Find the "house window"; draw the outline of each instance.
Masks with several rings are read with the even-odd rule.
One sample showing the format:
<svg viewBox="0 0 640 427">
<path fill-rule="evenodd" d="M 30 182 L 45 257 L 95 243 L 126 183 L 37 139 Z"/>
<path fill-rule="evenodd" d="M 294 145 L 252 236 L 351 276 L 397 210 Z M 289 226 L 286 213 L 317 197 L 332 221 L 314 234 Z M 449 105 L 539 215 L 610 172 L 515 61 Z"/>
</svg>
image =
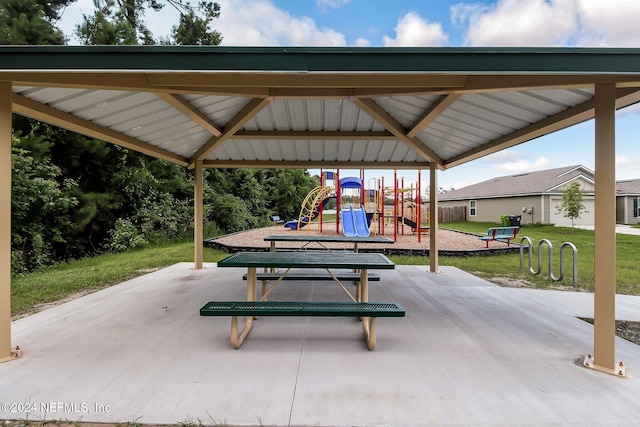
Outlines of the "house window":
<svg viewBox="0 0 640 427">
<path fill-rule="evenodd" d="M 634 203 L 633 217 L 637 218 L 640 217 L 640 197 L 637 197 L 633 199 Z"/>
<path fill-rule="evenodd" d="M 469 215 L 473 217 L 476 216 L 477 210 L 477 202 L 476 200 L 473 200 L 469 201 Z"/>
</svg>

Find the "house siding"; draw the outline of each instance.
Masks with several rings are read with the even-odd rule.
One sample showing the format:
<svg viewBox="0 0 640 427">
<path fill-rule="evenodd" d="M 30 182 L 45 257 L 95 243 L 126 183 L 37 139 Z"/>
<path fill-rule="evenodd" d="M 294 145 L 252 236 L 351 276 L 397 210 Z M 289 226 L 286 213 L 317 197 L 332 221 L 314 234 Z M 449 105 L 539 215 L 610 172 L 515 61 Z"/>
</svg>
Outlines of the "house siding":
<svg viewBox="0 0 640 427">
<path fill-rule="evenodd" d="M 634 217 L 634 199 L 639 196 L 633 196 L 627 196 L 617 197 L 616 202 L 617 215 L 616 216 L 616 222 L 624 224 L 633 225 L 640 223 L 640 217 Z M 620 210 L 621 204 L 623 212 L 622 216 L 624 221 L 620 221 L 618 218 Z"/>
<path fill-rule="evenodd" d="M 547 224 L 551 223 L 551 196 L 546 194 L 543 198 L 543 205 L 544 203 L 543 212 L 543 217 L 541 222 Z"/>
<path fill-rule="evenodd" d="M 530 224 L 540 221 L 540 216 L 541 196 L 524 196 L 522 197 L 510 197 L 490 199 L 476 199 L 438 202 L 440 207 L 467 206 L 467 220 L 470 222 L 491 222 L 500 223 L 500 218 L 502 214 L 513 215 L 522 215 L 521 220 L 523 224 Z M 470 216 L 468 209 L 470 200 L 476 200 L 477 204 L 477 212 L 476 216 Z M 526 214 L 522 212 L 523 206 L 527 210 Z M 531 210 L 531 214 L 527 213 Z"/>
</svg>

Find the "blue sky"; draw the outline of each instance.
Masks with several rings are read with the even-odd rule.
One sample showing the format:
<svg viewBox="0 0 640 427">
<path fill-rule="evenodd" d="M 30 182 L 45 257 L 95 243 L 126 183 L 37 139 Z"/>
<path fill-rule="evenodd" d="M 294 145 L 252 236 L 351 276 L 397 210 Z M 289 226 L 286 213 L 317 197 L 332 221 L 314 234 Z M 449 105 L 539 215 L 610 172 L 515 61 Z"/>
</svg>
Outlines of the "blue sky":
<svg viewBox="0 0 640 427">
<path fill-rule="evenodd" d="M 221 32 L 225 46 L 546 46 L 611 47 L 640 47 L 637 26 L 640 21 L 640 0 L 500 0 L 492 1 L 402 0 L 390 1 L 368 0 L 220 0 L 221 16 L 214 23 L 214 28 Z M 459 188 L 494 177 L 578 164 L 594 169 L 594 144 L 593 125 L 591 121 L 514 147 L 508 150 L 438 173 L 438 185 L 444 188 Z M 640 107 L 633 106 L 617 113 L 616 139 L 617 179 L 640 178 Z M 168 4 L 162 12 L 147 12 L 146 19 L 155 36 L 166 35 L 177 21 L 178 13 Z M 94 10 L 93 0 L 79 0 L 65 12 L 60 26 L 66 34 L 72 34 L 74 25 L 84 13 L 90 13 Z M 392 172 L 369 171 L 365 178 L 385 176 L 385 181 L 391 183 Z M 417 181 L 417 172 L 401 171 L 398 176 L 404 176 L 408 182 Z M 428 172 L 424 171 L 423 182 L 428 182 Z M 359 174 L 343 172 L 342 176 Z"/>
</svg>

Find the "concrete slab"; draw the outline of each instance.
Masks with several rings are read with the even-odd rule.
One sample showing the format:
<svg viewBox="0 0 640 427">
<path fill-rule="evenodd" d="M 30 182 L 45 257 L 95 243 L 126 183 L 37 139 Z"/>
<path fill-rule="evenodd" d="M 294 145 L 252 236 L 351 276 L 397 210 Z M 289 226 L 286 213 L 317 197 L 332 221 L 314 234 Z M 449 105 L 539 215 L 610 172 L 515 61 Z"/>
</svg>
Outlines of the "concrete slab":
<svg viewBox="0 0 640 427">
<path fill-rule="evenodd" d="M 575 362 L 592 351 L 593 326 L 574 318 L 589 312 L 589 294 L 502 288 L 454 268 L 442 267 L 442 274 L 428 273 L 427 267 L 399 266 L 396 270 L 381 272 L 382 281 L 370 284 L 370 300 L 399 302 L 407 308 L 407 318 L 379 320 L 377 350 L 366 351 L 359 321 L 342 318 L 258 318 L 250 337 L 239 351 L 229 345 L 230 319 L 199 317 L 199 308 L 212 299 L 244 299 L 243 269 L 218 269 L 211 263 L 202 271 L 192 271 L 190 263 L 181 263 L 13 322 L 13 343 L 23 347 L 23 358 L 0 365 L 0 419 L 42 419 L 101 422 L 174 423 L 200 422 L 213 425 L 318 426 L 389 425 L 400 426 L 441 425 L 525 425 L 555 424 L 640 425 L 640 378 L 640 348 L 622 339 L 616 340 L 618 358 L 626 363 L 629 377 L 623 379 L 590 370 Z M 341 290 L 324 281 L 301 284 L 283 282 L 272 299 L 342 299 Z M 622 297 L 617 302 L 625 316 L 636 316 L 640 308 L 639 297 Z"/>
</svg>

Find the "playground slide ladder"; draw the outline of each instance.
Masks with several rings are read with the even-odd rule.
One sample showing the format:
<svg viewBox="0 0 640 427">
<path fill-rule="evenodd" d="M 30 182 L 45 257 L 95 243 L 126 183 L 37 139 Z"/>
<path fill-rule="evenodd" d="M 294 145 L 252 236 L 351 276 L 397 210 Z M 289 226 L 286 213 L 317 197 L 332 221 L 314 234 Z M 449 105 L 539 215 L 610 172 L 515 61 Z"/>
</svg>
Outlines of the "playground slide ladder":
<svg viewBox="0 0 640 427">
<path fill-rule="evenodd" d="M 300 213 L 298 219 L 298 223 L 297 232 L 299 232 L 303 224 L 308 224 L 318 215 L 321 204 L 323 200 L 332 195 L 333 191 L 332 187 L 327 187 L 319 186 L 310 191 L 302 203 Z M 307 230 L 307 233 L 310 234 L 310 226 Z"/>
</svg>

